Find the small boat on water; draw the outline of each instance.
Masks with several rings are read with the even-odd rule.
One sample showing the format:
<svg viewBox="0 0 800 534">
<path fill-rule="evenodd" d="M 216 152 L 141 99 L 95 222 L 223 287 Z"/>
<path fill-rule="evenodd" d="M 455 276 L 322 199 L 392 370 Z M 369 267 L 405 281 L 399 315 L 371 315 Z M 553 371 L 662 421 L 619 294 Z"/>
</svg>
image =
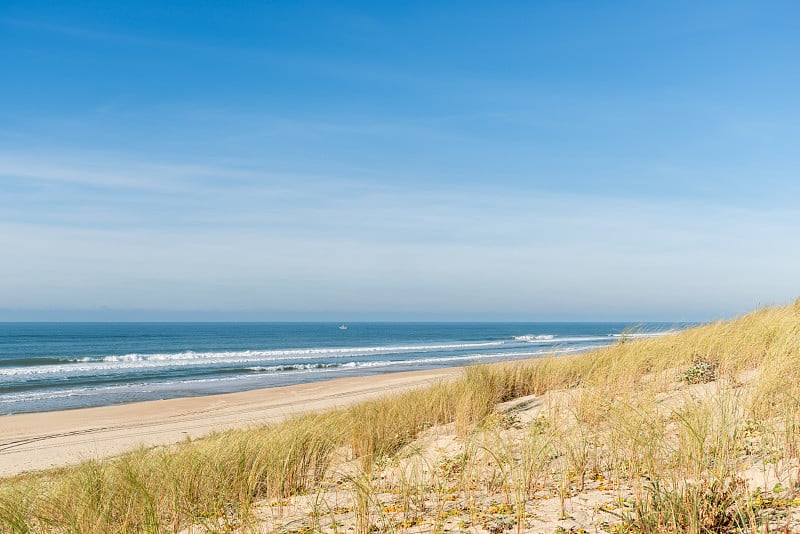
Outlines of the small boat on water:
<svg viewBox="0 0 800 534">
<path fill-rule="evenodd" d="M 339 327 L 338 326 L 339 330 L 347 330 L 347 325 L 343 324 L 342 323 Z"/>
</svg>

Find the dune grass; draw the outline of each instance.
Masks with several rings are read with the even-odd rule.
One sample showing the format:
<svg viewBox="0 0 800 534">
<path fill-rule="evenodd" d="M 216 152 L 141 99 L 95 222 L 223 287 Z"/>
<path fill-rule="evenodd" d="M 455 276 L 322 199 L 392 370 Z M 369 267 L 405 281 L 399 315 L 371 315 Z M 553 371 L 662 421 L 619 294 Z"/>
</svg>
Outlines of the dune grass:
<svg viewBox="0 0 800 534">
<path fill-rule="evenodd" d="M 789 306 L 762 309 L 731 321 L 719 322 L 658 338 L 621 341 L 613 346 L 588 353 L 466 368 L 461 379 L 339 410 L 304 416 L 260 428 L 230 431 L 165 448 L 139 449 L 118 458 L 0 480 L 0 532 L 182 532 L 189 528 L 213 532 L 262 530 L 255 510 L 265 502 L 279 505 L 295 495 L 321 495 L 321 483 L 338 464 L 355 461 L 359 470 L 343 480 L 351 495 L 356 531 L 405 531 L 418 525 L 422 514 L 441 532 L 458 501 L 464 529 L 487 518 L 485 494 L 504 496 L 495 509 L 505 511 L 519 533 L 531 523 L 527 507 L 542 494 L 559 499 L 561 516 L 567 517 L 570 499 L 583 490 L 590 479 L 616 491 L 618 506 L 612 512 L 618 521 L 601 527 L 613 532 L 688 532 L 763 531 L 770 523 L 761 512 L 767 505 L 789 505 L 797 496 L 800 455 L 800 300 Z M 451 423 L 464 446 L 463 452 L 443 464 L 428 467 L 397 481 L 391 506 L 383 495 L 390 493 L 376 473 L 426 429 Z M 496 411 L 498 403 L 529 395 L 547 395 L 547 404 L 540 417 L 509 435 Z M 334 507 L 317 498 L 311 512 L 311 530 L 337 531 Z M 746 462 L 758 463 L 765 480 L 780 481 L 755 492 L 742 473 Z"/>
</svg>

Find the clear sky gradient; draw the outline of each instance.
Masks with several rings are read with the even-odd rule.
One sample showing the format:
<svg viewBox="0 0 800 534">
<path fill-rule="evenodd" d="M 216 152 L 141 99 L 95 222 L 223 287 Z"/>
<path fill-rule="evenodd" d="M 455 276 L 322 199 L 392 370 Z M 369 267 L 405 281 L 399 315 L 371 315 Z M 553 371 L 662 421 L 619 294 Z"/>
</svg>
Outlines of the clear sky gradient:
<svg viewBox="0 0 800 534">
<path fill-rule="evenodd" d="M 184 2 L 4 2 L 0 3 L 0 320 L 57 319 L 227 319 L 704 320 L 738 314 L 761 304 L 789 302 L 800 295 L 800 7 L 796 2 Z"/>
</svg>

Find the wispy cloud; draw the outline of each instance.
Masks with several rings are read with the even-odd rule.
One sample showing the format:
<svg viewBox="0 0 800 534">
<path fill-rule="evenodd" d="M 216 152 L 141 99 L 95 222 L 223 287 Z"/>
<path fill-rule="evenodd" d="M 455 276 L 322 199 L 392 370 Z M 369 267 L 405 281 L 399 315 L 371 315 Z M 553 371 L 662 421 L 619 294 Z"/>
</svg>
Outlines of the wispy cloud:
<svg viewBox="0 0 800 534">
<path fill-rule="evenodd" d="M 57 150 L 32 153 L 10 152 L 0 152 L 0 178 L 7 180 L 24 180 L 44 182 L 59 182 L 113 189 L 135 189 L 169 193 L 191 193 L 200 185 L 207 189 L 226 189 L 254 182 L 269 183 L 279 187 L 281 183 L 289 183 L 299 177 L 290 173 L 272 172 L 248 168 L 244 166 L 179 162 L 173 163 L 146 161 L 117 153 L 85 151 L 64 153 Z"/>
</svg>

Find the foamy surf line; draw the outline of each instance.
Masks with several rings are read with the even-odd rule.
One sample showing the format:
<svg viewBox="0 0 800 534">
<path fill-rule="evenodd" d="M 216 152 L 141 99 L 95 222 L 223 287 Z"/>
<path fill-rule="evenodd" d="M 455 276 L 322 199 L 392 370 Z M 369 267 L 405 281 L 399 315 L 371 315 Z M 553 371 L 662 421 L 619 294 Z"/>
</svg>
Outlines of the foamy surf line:
<svg viewBox="0 0 800 534">
<path fill-rule="evenodd" d="M 218 351 L 199 352 L 187 351 L 168 353 L 133 353 L 117 355 L 89 356 L 78 358 L 66 358 L 46 357 L 37 359 L 25 358 L 0 362 L 0 376 L 8 372 L 9 368 L 3 369 L 2 365 L 16 369 L 91 363 L 177 362 L 194 360 L 209 361 L 229 360 L 240 363 L 251 361 L 276 361 L 290 359 L 314 359 L 322 357 L 343 358 L 351 356 L 389 354 L 394 353 L 473 349 L 505 345 L 505 340 L 483 342 L 416 345 L 378 346 L 370 347 L 333 347 L 266 350 Z M 24 365 L 13 365 L 20 361 Z"/>
<path fill-rule="evenodd" d="M 418 345 L 380 346 L 370 347 L 344 347 L 312 348 L 269 350 L 256 350 L 217 352 L 201 352 L 187 351 L 179 353 L 113 355 L 102 357 L 102 361 L 110 362 L 121 361 L 147 361 L 193 359 L 213 359 L 217 357 L 236 356 L 249 357 L 267 360 L 272 359 L 284 359 L 289 357 L 299 359 L 310 359 L 325 355 L 344 357 L 352 355 L 380 354 L 402 352 L 415 352 L 445 350 L 459 350 L 503 345 L 506 341 L 493 341 L 491 342 Z"/>
<path fill-rule="evenodd" d="M 548 334 L 529 334 L 513 336 L 514 340 L 528 343 L 551 344 L 585 342 L 604 342 L 612 343 L 622 339 L 633 339 L 657 337 L 678 332 L 674 330 L 669 331 L 651 332 L 639 332 L 612 334 L 608 334 L 604 336 L 576 336 L 558 337 Z"/>
<path fill-rule="evenodd" d="M 358 361 L 330 364 L 304 364 L 269 366 L 256 366 L 240 369 L 246 373 L 235 376 L 174 380 L 116 384 L 88 387 L 59 388 L 47 390 L 26 391 L 21 393 L 0 395 L 0 405 L 10 405 L 34 401 L 52 401 L 77 397 L 108 396 L 128 393 L 149 394 L 178 389 L 184 391 L 191 391 L 193 386 L 200 386 L 204 390 L 213 389 L 213 384 L 220 384 L 251 381 L 255 377 L 266 375 L 277 375 L 288 376 L 297 375 L 308 376 L 311 380 L 301 380 L 294 383 L 314 382 L 324 378 L 311 378 L 312 375 L 334 374 L 338 372 L 343 375 L 358 375 L 358 371 L 391 372 L 395 367 L 406 371 L 419 368 L 432 369 L 447 367 L 459 367 L 480 361 L 515 360 L 561 354 L 589 351 L 593 346 L 578 346 L 553 350 L 524 351 L 493 353 L 479 353 L 461 356 L 432 357 L 409 360 Z"/>
<path fill-rule="evenodd" d="M 25 358 L 23 365 L 14 365 L 15 360 L 6 360 L 0 367 L 0 376 L 51 374 L 63 372 L 82 372 L 141 369 L 148 368 L 217 364 L 239 364 L 332 358 L 342 359 L 350 357 L 387 355 L 412 352 L 458 351 L 507 345 L 506 339 L 486 342 L 362 347 L 336 347 L 269 350 L 217 351 L 202 352 L 186 351 L 171 353 L 133 353 L 118 355 L 93 356 L 77 358 L 41 358 L 42 365 L 35 365 L 37 359 Z M 549 334 L 541 335 L 526 334 L 512 337 L 511 341 L 539 344 L 559 344 L 608 341 L 609 337 L 589 336 L 558 337 Z M 631 337 L 661 335 L 661 333 L 631 334 Z"/>
</svg>

